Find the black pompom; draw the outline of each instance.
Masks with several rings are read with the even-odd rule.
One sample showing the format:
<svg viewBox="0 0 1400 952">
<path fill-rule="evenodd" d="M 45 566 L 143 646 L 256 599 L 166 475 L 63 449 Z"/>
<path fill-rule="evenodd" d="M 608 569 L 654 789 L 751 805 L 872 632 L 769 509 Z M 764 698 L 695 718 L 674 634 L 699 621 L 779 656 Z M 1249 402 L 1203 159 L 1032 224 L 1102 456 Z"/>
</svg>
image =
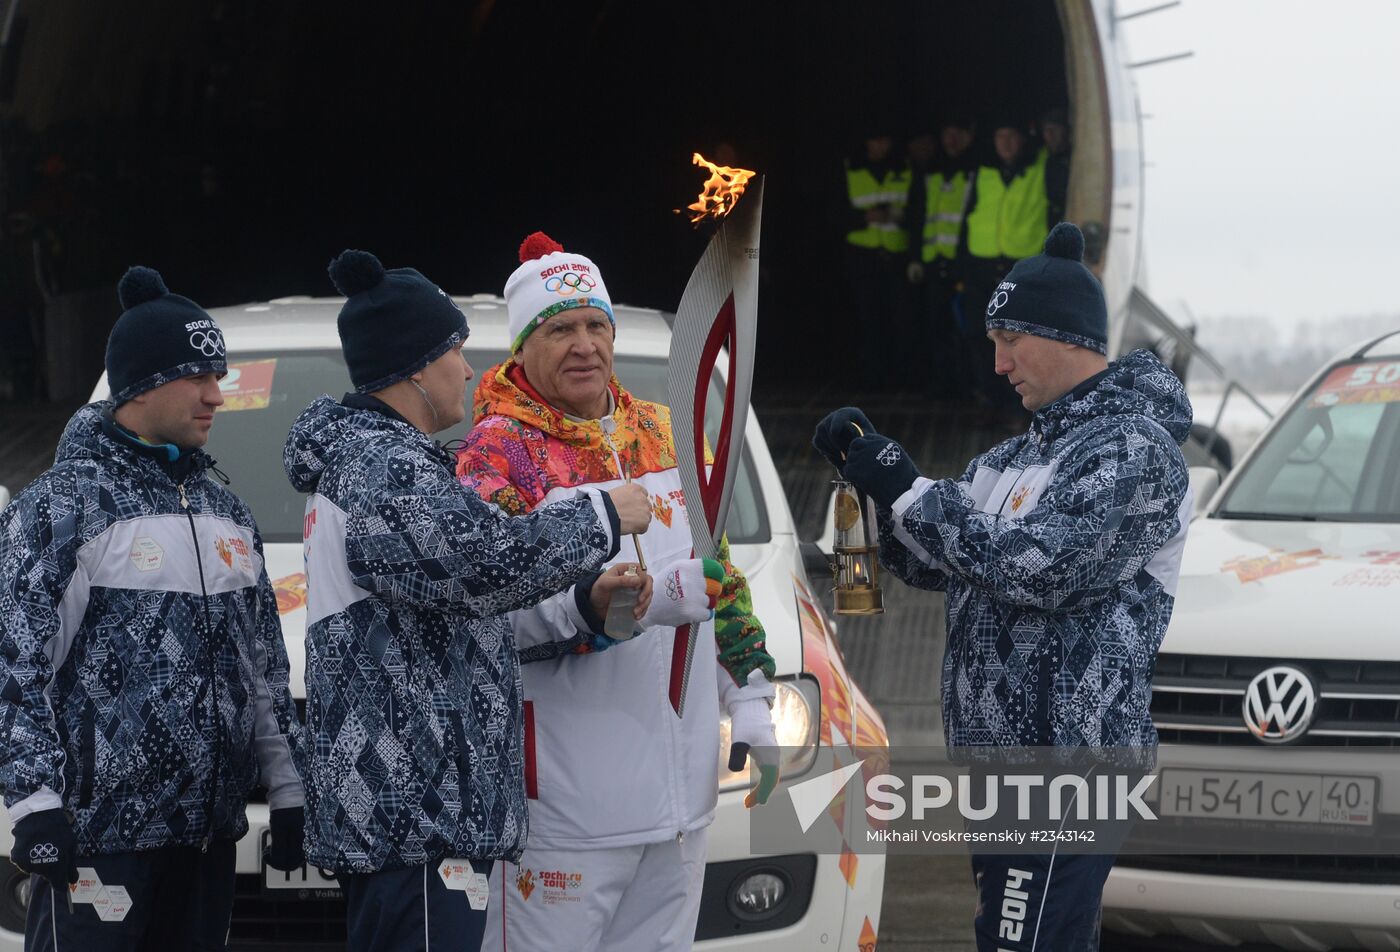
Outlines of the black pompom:
<svg viewBox="0 0 1400 952">
<path fill-rule="evenodd" d="M 138 305 L 155 299 L 170 293 L 161 276 L 156 270 L 142 266 L 133 266 L 122 277 L 118 286 L 119 303 L 123 310 L 128 310 Z"/>
<path fill-rule="evenodd" d="M 1084 236 L 1077 226 L 1069 222 L 1059 222 L 1050 232 L 1044 244 L 1044 254 L 1048 256 L 1068 259 L 1082 262 L 1085 246 Z"/>
<path fill-rule="evenodd" d="M 378 258 L 369 252 L 347 249 L 331 262 L 328 269 L 332 282 L 340 293 L 347 297 L 376 287 L 384 278 L 385 270 Z"/>
</svg>

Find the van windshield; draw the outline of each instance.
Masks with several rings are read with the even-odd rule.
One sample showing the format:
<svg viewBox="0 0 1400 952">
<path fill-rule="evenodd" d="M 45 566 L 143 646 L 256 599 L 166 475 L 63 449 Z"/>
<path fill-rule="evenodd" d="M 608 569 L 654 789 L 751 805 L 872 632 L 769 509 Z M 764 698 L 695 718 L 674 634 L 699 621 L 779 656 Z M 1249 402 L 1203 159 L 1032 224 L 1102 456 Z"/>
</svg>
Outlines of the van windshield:
<svg viewBox="0 0 1400 952">
<path fill-rule="evenodd" d="M 1217 515 L 1222 518 L 1365 522 L 1400 522 L 1400 360 L 1353 361 L 1336 366 L 1271 429 L 1230 490 Z"/>
<path fill-rule="evenodd" d="M 291 488 L 283 469 L 282 448 L 293 421 L 301 411 L 322 393 L 339 398 L 351 385 L 339 350 L 229 354 L 229 373 L 220 384 L 226 402 L 217 415 L 207 449 L 233 481 L 231 487 L 252 509 L 265 543 L 300 543 L 306 498 Z M 769 542 L 771 532 L 749 452 L 746 446 L 726 526 L 731 544 Z M 616 355 L 615 374 L 633 394 L 642 399 L 665 403 L 667 366 L 664 360 Z M 506 353 L 468 348 L 465 353 L 478 375 L 505 359 Z M 717 376 L 708 408 L 715 419 L 707 420 L 707 432 L 717 433 L 722 387 Z M 468 421 L 434 437 L 443 442 L 464 437 L 471 426 Z"/>
</svg>

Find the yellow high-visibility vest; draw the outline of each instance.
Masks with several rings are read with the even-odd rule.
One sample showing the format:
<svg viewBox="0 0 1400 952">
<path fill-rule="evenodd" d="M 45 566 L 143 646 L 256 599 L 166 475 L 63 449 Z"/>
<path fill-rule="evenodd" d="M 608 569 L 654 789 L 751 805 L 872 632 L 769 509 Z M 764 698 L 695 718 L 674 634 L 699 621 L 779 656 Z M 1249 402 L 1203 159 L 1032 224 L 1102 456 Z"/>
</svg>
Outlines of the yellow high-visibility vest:
<svg viewBox="0 0 1400 952">
<path fill-rule="evenodd" d="M 848 232 L 846 241 L 857 247 L 873 249 L 882 248 L 888 252 L 903 253 L 908 249 L 908 237 L 903 228 L 903 219 L 911 178 L 909 168 L 889 171 L 878 181 L 867 168 L 847 169 L 848 195 L 852 207 L 862 212 L 880 205 L 888 205 L 891 213 L 890 220 L 883 223 L 871 223 L 865 227 Z"/>
<path fill-rule="evenodd" d="M 970 192 L 971 178 L 965 170 L 958 170 L 950 176 L 940 172 L 926 176 L 926 203 L 922 250 L 922 259 L 926 264 L 937 258 L 951 259 L 955 257 L 962 225 Z"/>
<path fill-rule="evenodd" d="M 981 258 L 1005 257 L 1019 259 L 1040 253 L 1049 230 L 1047 220 L 1049 202 L 1045 185 L 1045 162 L 1043 153 L 1006 186 L 998 169 L 986 166 L 980 168 L 976 178 L 977 196 L 976 206 L 967 218 L 968 248 L 971 255 Z"/>
</svg>

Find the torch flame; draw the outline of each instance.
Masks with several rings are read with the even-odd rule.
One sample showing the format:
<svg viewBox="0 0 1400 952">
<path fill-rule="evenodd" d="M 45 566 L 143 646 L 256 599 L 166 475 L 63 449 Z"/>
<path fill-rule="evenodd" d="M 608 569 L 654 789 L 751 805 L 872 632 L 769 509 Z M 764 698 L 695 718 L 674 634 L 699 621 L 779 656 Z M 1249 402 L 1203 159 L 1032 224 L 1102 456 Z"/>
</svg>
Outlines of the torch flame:
<svg viewBox="0 0 1400 952">
<path fill-rule="evenodd" d="M 708 218 L 721 219 L 731 212 L 744 192 L 748 181 L 755 173 L 747 170 L 715 165 L 696 151 L 692 160 L 694 165 L 708 168 L 710 176 L 705 182 L 697 201 L 686 207 L 691 213 L 690 222 L 697 224 Z"/>
</svg>

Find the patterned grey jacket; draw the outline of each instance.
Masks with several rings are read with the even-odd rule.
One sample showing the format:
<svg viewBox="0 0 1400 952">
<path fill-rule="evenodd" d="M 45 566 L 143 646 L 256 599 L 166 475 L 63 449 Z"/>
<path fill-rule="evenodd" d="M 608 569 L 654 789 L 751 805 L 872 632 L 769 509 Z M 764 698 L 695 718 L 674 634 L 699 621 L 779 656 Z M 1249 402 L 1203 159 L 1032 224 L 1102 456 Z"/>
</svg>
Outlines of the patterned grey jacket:
<svg viewBox="0 0 1400 952">
<path fill-rule="evenodd" d="M 1171 614 L 1185 535 L 1193 504 L 1180 444 L 1188 437 L 1192 413 L 1180 381 L 1148 351 L 1136 351 L 1034 415 L 1031 430 L 975 458 L 958 481 L 921 479 L 880 516 L 881 562 L 911 586 L 947 591 L 948 636 L 941 681 L 944 722 L 948 746 L 1044 746 L 1153 747 L 1158 739 L 1149 711 L 1154 660 Z"/>
<path fill-rule="evenodd" d="M 304 542 L 308 581 L 307 671 L 308 729 L 314 750 L 307 788 L 308 859 L 341 873 L 365 873 L 416 866 L 444 857 L 519 858 L 527 833 L 522 695 L 517 655 L 506 612 L 535 604 L 602 566 L 617 550 L 619 536 L 610 504 L 596 491 L 516 517 L 507 516 L 459 484 L 453 473 L 454 458 L 410 424 L 366 405 L 370 398 L 347 397 L 348 406 L 323 395 L 304 411 L 293 425 L 284 450 L 285 469 L 296 490 L 308 493 Z"/>
<path fill-rule="evenodd" d="M 288 662 L 272 588 L 263 567 L 262 544 L 250 511 L 234 494 L 205 475 L 213 460 L 195 450 L 178 484 L 168 468 L 121 436 L 110 419 L 110 404 L 95 403 L 78 410 L 63 435 L 54 464 L 0 513 L 0 782 L 12 820 L 60 805 L 73 814 L 81 854 L 103 854 L 201 843 L 208 837 L 239 838 L 248 830 L 244 805 L 253 786 L 262 783 L 274 808 L 302 805 L 303 735 L 288 688 Z"/>
</svg>

